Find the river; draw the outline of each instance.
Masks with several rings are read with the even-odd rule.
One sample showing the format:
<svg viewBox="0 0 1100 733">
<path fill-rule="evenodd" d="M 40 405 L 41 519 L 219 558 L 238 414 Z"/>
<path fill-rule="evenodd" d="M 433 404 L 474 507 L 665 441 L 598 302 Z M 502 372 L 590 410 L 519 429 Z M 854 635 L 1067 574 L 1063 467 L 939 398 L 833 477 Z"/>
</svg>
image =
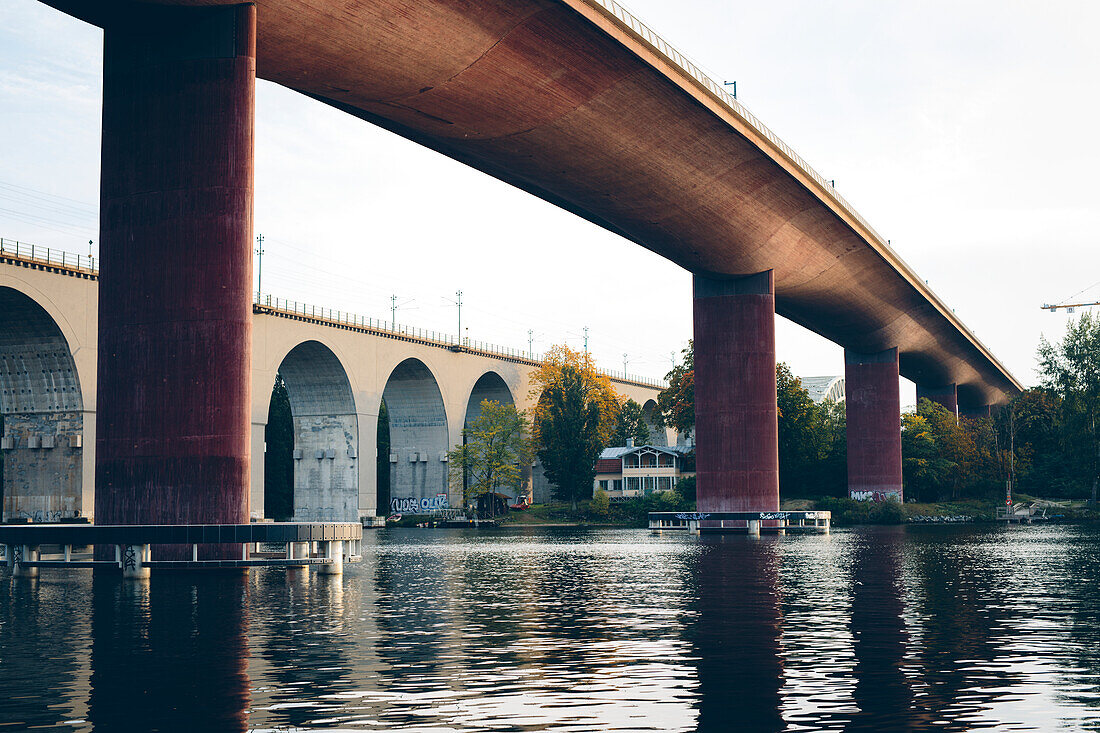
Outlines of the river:
<svg viewBox="0 0 1100 733">
<path fill-rule="evenodd" d="M 247 575 L 157 575 L 142 583 L 79 571 L 43 570 L 38 581 L 0 576 L 0 730 L 192 731 L 383 730 L 435 731 L 830 730 L 1080 730 L 1100 727 L 1100 525 L 1074 524 L 1030 527 L 938 526 L 837 529 L 831 535 L 707 536 L 611 529 L 383 530 L 365 535 L 363 563 L 346 566 L 343 578 L 269 568 Z"/>
</svg>

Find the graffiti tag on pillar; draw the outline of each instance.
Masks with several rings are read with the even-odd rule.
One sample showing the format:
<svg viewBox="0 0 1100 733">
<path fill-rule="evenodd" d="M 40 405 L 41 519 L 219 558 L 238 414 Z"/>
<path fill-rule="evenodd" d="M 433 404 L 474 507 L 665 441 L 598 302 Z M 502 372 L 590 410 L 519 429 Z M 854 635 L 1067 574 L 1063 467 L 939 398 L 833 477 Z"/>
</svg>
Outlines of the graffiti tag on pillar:
<svg viewBox="0 0 1100 733">
<path fill-rule="evenodd" d="M 17 545 L 12 548 L 12 553 L 13 563 L 18 564 L 22 562 L 22 547 Z"/>
<path fill-rule="evenodd" d="M 429 512 L 449 508 L 449 502 L 446 495 L 421 498 L 415 497 L 395 498 L 391 499 L 390 506 L 392 513 L 397 513 L 414 514 L 420 512 Z"/>
<path fill-rule="evenodd" d="M 709 517 L 709 513 L 679 513 L 675 515 L 677 519 L 692 521 L 698 521 L 703 520 Z"/>
<path fill-rule="evenodd" d="M 123 566 L 125 570 L 136 570 L 136 553 L 133 545 L 126 545 L 125 551 L 123 557 Z"/>
</svg>

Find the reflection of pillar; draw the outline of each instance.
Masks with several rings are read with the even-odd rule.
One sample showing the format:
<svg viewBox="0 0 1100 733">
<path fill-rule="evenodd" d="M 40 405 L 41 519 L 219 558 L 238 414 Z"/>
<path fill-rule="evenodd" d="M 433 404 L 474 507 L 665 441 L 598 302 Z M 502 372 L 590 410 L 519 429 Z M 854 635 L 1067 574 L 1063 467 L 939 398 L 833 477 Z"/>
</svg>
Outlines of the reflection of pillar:
<svg viewBox="0 0 1100 733">
<path fill-rule="evenodd" d="M 916 386 L 916 395 L 918 402 L 922 399 L 928 399 L 941 405 L 951 413 L 957 416 L 959 411 L 958 407 L 957 389 L 955 384 L 936 386 L 918 383 Z"/>
<path fill-rule="evenodd" d="M 899 369 L 897 348 L 869 354 L 861 354 L 845 349 L 845 377 L 848 469 L 849 497 L 860 499 L 882 496 L 902 500 L 902 476 Z"/>
<path fill-rule="evenodd" d="M 774 300 L 773 273 L 769 271 L 737 278 L 715 279 L 696 275 L 694 281 L 694 344 L 697 444 L 697 486 L 698 508 L 703 511 L 762 511 L 779 509 Z"/>
<path fill-rule="evenodd" d="M 782 683 L 782 666 L 779 653 L 780 617 L 778 586 L 778 538 L 748 541 L 741 537 L 712 536 L 699 555 L 693 579 L 697 595 L 692 604 L 697 611 L 684 626 L 697 662 L 698 691 L 695 699 L 698 710 L 697 730 L 701 732 L 738 730 L 767 732 L 782 730 L 786 727 L 780 713 L 780 690 Z"/>
<path fill-rule="evenodd" d="M 99 730 L 157 730 L 246 731 L 249 701 L 247 630 L 247 576 L 239 574 L 204 574 L 191 579 L 173 578 L 173 582 L 121 581 L 118 577 L 104 574 L 92 578 L 91 688 L 89 699 L 89 720 Z"/>
<path fill-rule="evenodd" d="M 902 527 L 863 528 L 854 535 L 856 545 L 852 565 L 851 629 L 855 659 L 853 696 L 859 711 L 844 729 L 849 731 L 911 730 L 914 726 L 911 693 L 903 669 L 908 638 L 903 617 L 905 609 L 902 597 L 901 576 L 901 562 L 905 531 Z"/>
<path fill-rule="evenodd" d="M 101 237 L 96 518 L 99 523 L 231 523 L 248 522 L 251 330 L 251 259 L 255 61 L 255 7 L 243 5 L 213 8 L 131 8 L 105 24 L 101 205 Z"/>
</svg>

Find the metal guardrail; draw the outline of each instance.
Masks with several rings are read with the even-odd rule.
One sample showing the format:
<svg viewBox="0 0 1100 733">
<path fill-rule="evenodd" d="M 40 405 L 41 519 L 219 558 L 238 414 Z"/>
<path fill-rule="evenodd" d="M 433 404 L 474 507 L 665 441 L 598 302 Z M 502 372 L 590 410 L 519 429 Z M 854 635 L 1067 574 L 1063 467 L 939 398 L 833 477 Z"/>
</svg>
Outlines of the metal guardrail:
<svg viewBox="0 0 1100 733">
<path fill-rule="evenodd" d="M 447 349 L 538 366 L 544 361 L 542 355 L 467 338 L 460 341 L 456 335 L 375 319 L 344 311 L 253 292 L 253 306 L 261 312 L 269 311 L 275 315 L 300 317 L 335 326 L 352 328 L 392 338 L 398 338 Z M 97 258 L 0 237 L 0 257 L 6 256 L 24 261 L 53 266 L 95 277 L 99 274 Z M 665 381 L 615 371 L 597 368 L 597 372 L 614 381 L 662 389 L 668 387 Z"/>
<path fill-rule="evenodd" d="M 5 255 L 49 265 L 53 265 L 90 274 L 98 274 L 98 269 L 95 257 L 18 241 L 0 237 L 0 257 Z"/>
</svg>

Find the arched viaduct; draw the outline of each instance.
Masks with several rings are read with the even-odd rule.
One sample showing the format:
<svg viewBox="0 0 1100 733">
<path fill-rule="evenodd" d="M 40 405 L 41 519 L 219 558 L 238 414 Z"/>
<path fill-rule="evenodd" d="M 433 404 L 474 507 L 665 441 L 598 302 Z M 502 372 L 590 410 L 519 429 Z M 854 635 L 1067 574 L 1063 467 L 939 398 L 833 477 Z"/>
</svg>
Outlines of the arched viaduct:
<svg viewBox="0 0 1100 733">
<path fill-rule="evenodd" d="M 300 521 L 351 520 L 388 513 L 389 507 L 376 507 L 376 437 L 380 403 L 384 398 L 389 412 L 391 496 L 410 504 L 446 493 L 451 506 L 459 506 L 462 498 L 448 486 L 445 453 L 461 441 L 463 427 L 479 415 L 482 400 L 492 399 L 526 409 L 533 405 L 529 378 L 538 363 L 518 356 L 495 356 L 480 350 L 454 351 L 429 337 L 391 333 L 354 324 L 344 315 L 295 313 L 283 307 L 254 306 L 251 364 L 251 516 L 263 518 L 265 430 L 276 373 L 282 374 L 290 400 L 294 433 L 294 517 Z M 0 255 L 0 412 L 4 420 L 3 518 L 31 518 L 41 522 L 94 514 L 98 279 L 93 271 L 28 258 Z M 658 390 L 655 386 L 618 379 L 613 382 L 618 393 L 652 407 Z M 673 432 L 653 428 L 656 441 L 676 439 Z"/>
<path fill-rule="evenodd" d="M 100 244 L 104 259 L 98 345 L 110 367 L 99 372 L 97 513 L 119 522 L 237 522 L 247 516 L 253 319 L 250 313 L 255 79 L 280 83 L 506 181 L 676 262 L 693 273 L 699 508 L 705 511 L 775 510 L 779 502 L 774 316 L 783 315 L 844 347 L 850 491 L 901 497 L 899 373 L 959 411 L 984 413 L 1022 388 L 1018 381 L 826 180 L 724 90 L 613 0 L 256 0 L 162 0 L 158 2 L 47 0 L 48 4 L 105 29 Z M 215 400 L 186 395 L 216 389 Z"/>
</svg>

